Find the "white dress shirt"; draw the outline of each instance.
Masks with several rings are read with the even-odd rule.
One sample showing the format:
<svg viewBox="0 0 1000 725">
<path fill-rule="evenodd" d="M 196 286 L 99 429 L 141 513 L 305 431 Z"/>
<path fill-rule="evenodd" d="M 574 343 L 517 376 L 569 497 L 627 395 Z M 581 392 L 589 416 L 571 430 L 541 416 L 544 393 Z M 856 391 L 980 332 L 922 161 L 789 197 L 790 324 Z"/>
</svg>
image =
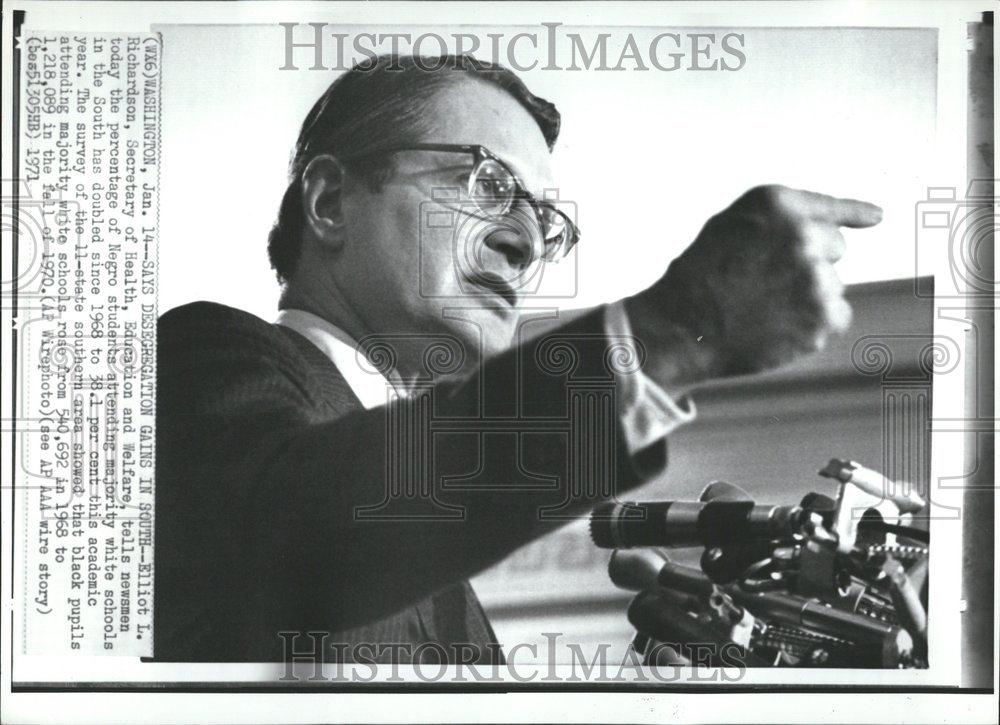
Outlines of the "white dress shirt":
<svg viewBox="0 0 1000 725">
<path fill-rule="evenodd" d="M 687 396 L 676 402 L 658 385 L 646 375 L 640 371 L 632 374 L 615 373 L 619 415 L 623 436 L 630 453 L 641 450 L 666 436 L 677 427 L 694 419 L 697 411 L 692 400 Z M 331 360 L 364 407 L 370 409 L 385 404 L 390 396 L 401 394 L 399 385 L 391 382 L 368 362 L 353 340 L 339 328 L 314 314 L 298 309 L 280 310 L 276 323 L 294 330 L 309 340 Z M 623 302 L 616 302 L 606 306 L 604 323 L 606 334 L 614 338 L 631 338 L 631 328 Z"/>
</svg>

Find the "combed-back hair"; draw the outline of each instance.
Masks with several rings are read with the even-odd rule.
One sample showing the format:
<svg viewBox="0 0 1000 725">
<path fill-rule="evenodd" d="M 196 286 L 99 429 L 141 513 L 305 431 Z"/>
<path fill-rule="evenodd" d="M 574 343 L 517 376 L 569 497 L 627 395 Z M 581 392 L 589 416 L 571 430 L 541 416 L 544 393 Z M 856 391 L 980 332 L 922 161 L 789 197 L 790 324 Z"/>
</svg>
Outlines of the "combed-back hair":
<svg viewBox="0 0 1000 725">
<path fill-rule="evenodd" d="M 554 147 L 560 128 L 560 115 L 554 104 L 531 93 L 523 82 L 510 69 L 465 55 L 430 57 L 387 54 L 360 63 L 335 79 L 314 105 L 304 120 L 292 156 L 289 172 L 289 184 L 282 200 L 277 219 L 268 237 L 268 256 L 280 282 L 285 283 L 294 272 L 301 253 L 303 230 L 302 172 L 313 157 L 328 153 L 339 159 L 348 171 L 358 175 L 370 188 L 377 191 L 393 172 L 392 155 L 379 156 L 379 151 L 420 141 L 433 125 L 428 109 L 435 91 L 460 79 L 473 77 L 505 90 L 528 111 L 537 123 L 550 150 Z"/>
</svg>

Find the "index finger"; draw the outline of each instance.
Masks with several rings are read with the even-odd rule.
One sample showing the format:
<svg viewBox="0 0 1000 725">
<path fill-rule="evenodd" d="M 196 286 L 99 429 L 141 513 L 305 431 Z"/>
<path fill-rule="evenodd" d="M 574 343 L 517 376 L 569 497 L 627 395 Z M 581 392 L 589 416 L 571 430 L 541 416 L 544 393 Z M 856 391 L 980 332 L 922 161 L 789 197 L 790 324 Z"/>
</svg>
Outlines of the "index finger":
<svg viewBox="0 0 1000 725">
<path fill-rule="evenodd" d="M 881 207 L 871 203 L 859 200 L 834 197 L 814 192 L 802 191 L 803 199 L 808 209 L 809 216 L 816 220 L 851 228 L 864 228 L 874 226 L 882 220 L 883 214 Z"/>
</svg>

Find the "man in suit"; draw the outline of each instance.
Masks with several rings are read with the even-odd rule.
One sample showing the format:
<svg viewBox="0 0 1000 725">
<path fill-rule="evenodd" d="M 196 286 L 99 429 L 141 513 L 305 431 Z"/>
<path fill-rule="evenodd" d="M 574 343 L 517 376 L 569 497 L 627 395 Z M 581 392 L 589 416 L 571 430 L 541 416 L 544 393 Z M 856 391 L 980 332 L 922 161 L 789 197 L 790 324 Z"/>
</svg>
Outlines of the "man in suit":
<svg viewBox="0 0 1000 725">
<path fill-rule="evenodd" d="M 294 152 L 289 183 L 267 250 L 283 288 L 276 324 L 221 305 L 195 302 L 162 315 L 158 335 L 155 658 L 166 660 L 278 661 L 321 640 L 324 660 L 498 662 L 503 655 L 467 579 L 531 540 L 663 470 L 666 434 L 695 414 L 686 391 L 709 378 L 765 370 L 822 347 L 828 335 L 846 326 L 851 315 L 832 266 L 844 249 L 839 227 L 875 225 L 881 210 L 869 204 L 772 186 L 753 189 L 715 217 L 655 286 L 539 334 L 518 313 L 539 266 L 563 256 L 580 237 L 574 222 L 544 192 L 556 187 L 548 159 L 559 132 L 559 113 L 504 68 L 460 56 L 426 61 L 389 55 L 339 76 L 306 117 Z M 322 633 L 294 644 L 288 634 Z"/>
</svg>

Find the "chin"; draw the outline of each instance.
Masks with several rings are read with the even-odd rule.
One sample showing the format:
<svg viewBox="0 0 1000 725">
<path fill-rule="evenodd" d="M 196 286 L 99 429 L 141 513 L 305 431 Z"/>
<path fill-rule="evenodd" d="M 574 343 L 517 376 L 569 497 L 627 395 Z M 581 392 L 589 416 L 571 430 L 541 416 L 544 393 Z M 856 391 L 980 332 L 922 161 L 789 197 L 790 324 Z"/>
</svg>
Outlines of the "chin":
<svg viewBox="0 0 1000 725">
<path fill-rule="evenodd" d="M 460 339 L 465 348 L 467 362 L 474 363 L 489 359 L 510 349 L 513 345 L 517 324 L 516 318 L 504 319 L 485 309 L 482 314 L 470 315 L 460 319 L 448 320 L 448 333 L 454 335 Z M 470 309 L 463 312 L 472 312 Z"/>
</svg>

